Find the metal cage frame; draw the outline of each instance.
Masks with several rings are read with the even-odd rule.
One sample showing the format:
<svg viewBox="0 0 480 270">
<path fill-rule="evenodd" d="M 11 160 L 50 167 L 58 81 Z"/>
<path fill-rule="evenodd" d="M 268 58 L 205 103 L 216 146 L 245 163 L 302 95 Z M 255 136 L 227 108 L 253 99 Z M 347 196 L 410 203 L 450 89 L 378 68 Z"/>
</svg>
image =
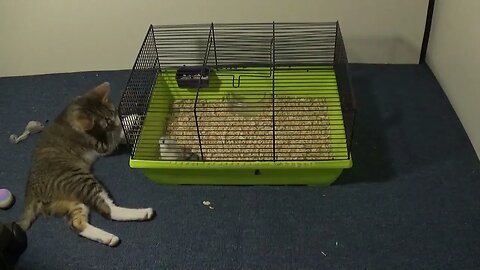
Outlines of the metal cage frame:
<svg viewBox="0 0 480 270">
<path fill-rule="evenodd" d="M 199 24 L 158 26 L 150 25 L 137 56 L 125 89 L 122 95 L 118 108 L 127 141 L 131 148 L 131 157 L 134 158 L 137 146 L 157 77 L 163 70 L 194 66 L 200 67 L 200 75 L 212 70 L 244 68 L 245 69 L 258 67 L 267 68 L 271 80 L 273 100 L 272 105 L 275 112 L 275 76 L 278 71 L 304 65 L 321 68 L 327 66 L 332 66 L 335 73 L 347 146 L 347 158 L 351 159 L 353 132 L 355 121 L 356 105 L 349 72 L 348 60 L 339 22 L 318 23 L 259 23 Z M 194 108 L 195 123 L 198 134 L 198 142 L 202 158 L 203 152 L 198 117 L 198 101 L 204 82 L 201 77 L 189 82 L 196 92 Z M 275 113 L 271 115 L 273 120 L 273 159 L 267 161 L 276 161 L 275 130 Z M 125 117 L 132 114 L 139 114 L 139 119 L 135 122 Z M 239 86 L 241 80 L 239 75 L 237 82 Z M 231 82 L 235 88 L 235 77 Z"/>
</svg>

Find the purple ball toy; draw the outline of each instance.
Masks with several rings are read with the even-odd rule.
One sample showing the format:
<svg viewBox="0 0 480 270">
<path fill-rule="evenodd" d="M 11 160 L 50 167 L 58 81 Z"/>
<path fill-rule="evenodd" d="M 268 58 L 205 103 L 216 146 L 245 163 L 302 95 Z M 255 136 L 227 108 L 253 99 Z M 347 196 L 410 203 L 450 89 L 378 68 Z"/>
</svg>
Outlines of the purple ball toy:
<svg viewBox="0 0 480 270">
<path fill-rule="evenodd" d="M 0 189 L 0 209 L 7 209 L 11 207 L 12 206 L 14 202 L 14 198 L 11 192 L 7 189 Z"/>
</svg>

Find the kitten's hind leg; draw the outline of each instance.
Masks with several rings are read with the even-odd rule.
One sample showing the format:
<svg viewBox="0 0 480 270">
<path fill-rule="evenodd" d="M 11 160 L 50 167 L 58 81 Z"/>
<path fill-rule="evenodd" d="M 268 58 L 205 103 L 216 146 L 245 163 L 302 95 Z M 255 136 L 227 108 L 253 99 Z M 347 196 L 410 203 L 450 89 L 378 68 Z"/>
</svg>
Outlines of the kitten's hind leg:
<svg viewBox="0 0 480 270">
<path fill-rule="evenodd" d="M 31 202 L 27 200 L 26 201 L 24 208 L 20 217 L 15 223 L 20 226 L 23 230 L 27 231 L 31 226 L 32 224 L 36 219 L 39 213 L 41 206 L 39 203 Z"/>
<path fill-rule="evenodd" d="M 66 202 L 56 203 L 59 207 L 58 210 L 63 213 L 62 209 L 68 208 L 67 215 L 70 227 L 77 232 L 79 235 L 91 240 L 96 241 L 109 246 L 116 246 L 120 241 L 118 237 L 114 235 L 96 227 L 88 223 L 88 219 L 89 209 L 84 203 Z M 61 206 L 58 204 L 62 204 Z"/>
<path fill-rule="evenodd" d="M 109 216 L 112 220 L 121 221 L 129 221 L 150 220 L 154 216 L 154 212 L 152 208 L 130 208 L 120 207 L 115 204 L 105 191 L 99 194 L 99 196 L 105 204 L 105 206 L 97 207 L 103 215 Z"/>
</svg>

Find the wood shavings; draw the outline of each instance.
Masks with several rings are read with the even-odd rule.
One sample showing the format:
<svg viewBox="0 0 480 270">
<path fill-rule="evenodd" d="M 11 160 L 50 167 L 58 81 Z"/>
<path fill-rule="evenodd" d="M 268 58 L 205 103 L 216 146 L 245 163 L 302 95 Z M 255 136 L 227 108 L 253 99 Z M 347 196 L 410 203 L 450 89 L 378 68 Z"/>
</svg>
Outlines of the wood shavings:
<svg viewBox="0 0 480 270">
<path fill-rule="evenodd" d="M 324 98 L 296 98 L 285 96 L 275 96 L 275 104 L 267 102 L 261 104 L 261 110 L 255 109 L 258 113 L 246 115 L 230 111 L 226 100 L 211 100 L 199 99 L 196 108 L 196 114 L 198 122 L 198 133 L 195 119 L 194 108 L 194 100 L 177 100 L 173 102 L 171 109 L 172 113 L 168 120 L 167 127 L 167 134 L 173 138 L 179 146 L 188 149 L 193 153 L 200 155 L 200 150 L 198 134 L 200 134 L 204 161 L 231 160 L 269 161 L 273 159 L 273 145 L 275 141 L 275 160 L 319 160 L 332 159 L 331 135 L 327 113 L 329 108 Z M 273 116 L 273 106 L 276 110 Z"/>
</svg>

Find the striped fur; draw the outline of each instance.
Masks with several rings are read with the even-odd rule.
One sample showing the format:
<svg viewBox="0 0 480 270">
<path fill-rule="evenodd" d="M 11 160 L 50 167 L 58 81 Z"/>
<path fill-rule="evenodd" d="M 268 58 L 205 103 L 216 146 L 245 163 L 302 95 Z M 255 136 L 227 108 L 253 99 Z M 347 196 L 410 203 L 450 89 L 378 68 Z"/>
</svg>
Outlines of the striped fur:
<svg viewBox="0 0 480 270">
<path fill-rule="evenodd" d="M 32 157 L 32 163 L 26 187 L 24 211 L 16 223 L 24 230 L 28 230 L 39 215 L 50 216 L 66 216 L 69 224 L 72 229 L 84 237 L 112 246 L 118 243 L 119 238 L 93 226 L 88 223 L 88 214 L 90 208 L 97 211 L 105 217 L 120 220 L 111 216 L 113 210 L 117 216 L 120 209 L 127 209 L 116 206 L 109 197 L 107 191 L 91 172 L 91 166 L 98 157 L 107 155 L 116 149 L 121 139 L 121 128 L 120 121 L 113 104 L 108 101 L 108 94 L 111 86 L 107 83 L 103 83 L 79 97 L 75 98 L 41 134 Z M 122 220 L 146 220 L 152 217 L 154 211 L 150 208 L 145 209 L 131 209 L 121 212 L 125 215 Z"/>
</svg>

